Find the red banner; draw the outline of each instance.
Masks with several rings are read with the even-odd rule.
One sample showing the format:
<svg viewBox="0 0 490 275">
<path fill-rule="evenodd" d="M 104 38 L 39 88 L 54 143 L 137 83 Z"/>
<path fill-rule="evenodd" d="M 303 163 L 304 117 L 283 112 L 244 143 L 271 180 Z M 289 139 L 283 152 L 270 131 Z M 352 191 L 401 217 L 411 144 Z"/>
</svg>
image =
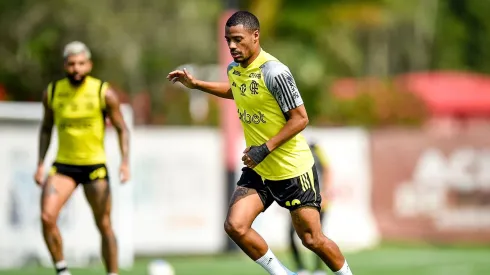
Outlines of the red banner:
<svg viewBox="0 0 490 275">
<path fill-rule="evenodd" d="M 382 238 L 386 240 L 398 240 L 444 242 L 490 242 L 490 126 L 470 129 L 460 129 L 457 134 L 450 137 L 438 135 L 434 132 L 417 130 L 386 130 L 374 131 L 371 135 L 372 173 L 373 179 L 372 202 L 374 212 Z"/>
</svg>

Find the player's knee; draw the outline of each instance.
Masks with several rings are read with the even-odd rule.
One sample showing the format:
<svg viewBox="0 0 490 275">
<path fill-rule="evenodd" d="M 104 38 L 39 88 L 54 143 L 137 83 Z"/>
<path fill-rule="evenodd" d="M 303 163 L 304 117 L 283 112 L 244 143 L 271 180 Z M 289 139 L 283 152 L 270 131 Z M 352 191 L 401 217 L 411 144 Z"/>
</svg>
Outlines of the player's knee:
<svg viewBox="0 0 490 275">
<path fill-rule="evenodd" d="M 101 234 L 108 234 L 112 232 L 112 226 L 111 222 L 110 217 L 109 215 L 104 215 L 101 217 L 96 219 L 96 224 Z"/>
<path fill-rule="evenodd" d="M 56 225 L 57 219 L 57 215 L 46 211 L 43 211 L 41 214 L 41 219 L 43 227 L 48 228 L 57 226 Z"/>
<path fill-rule="evenodd" d="M 231 237 L 240 237 L 245 235 L 249 229 L 249 227 L 244 224 L 240 222 L 235 220 L 227 219 L 224 224 L 224 228 L 227 234 Z"/>
<path fill-rule="evenodd" d="M 303 245 L 307 248 L 313 251 L 317 250 L 323 246 L 325 241 L 325 237 L 321 234 L 313 234 L 310 232 L 306 233 L 304 233 L 300 235 L 300 239 L 301 239 Z"/>
</svg>

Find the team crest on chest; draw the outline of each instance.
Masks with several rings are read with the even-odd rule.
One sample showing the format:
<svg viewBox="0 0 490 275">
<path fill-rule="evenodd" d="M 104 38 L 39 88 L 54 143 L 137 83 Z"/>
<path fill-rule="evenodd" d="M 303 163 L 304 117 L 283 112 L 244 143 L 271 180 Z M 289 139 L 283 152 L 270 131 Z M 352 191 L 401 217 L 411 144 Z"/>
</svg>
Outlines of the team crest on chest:
<svg viewBox="0 0 490 275">
<path fill-rule="evenodd" d="M 256 94 L 254 95 L 258 94 L 259 85 L 257 81 L 253 80 L 252 81 L 250 84 L 250 87 L 249 87 L 252 95 Z"/>
</svg>

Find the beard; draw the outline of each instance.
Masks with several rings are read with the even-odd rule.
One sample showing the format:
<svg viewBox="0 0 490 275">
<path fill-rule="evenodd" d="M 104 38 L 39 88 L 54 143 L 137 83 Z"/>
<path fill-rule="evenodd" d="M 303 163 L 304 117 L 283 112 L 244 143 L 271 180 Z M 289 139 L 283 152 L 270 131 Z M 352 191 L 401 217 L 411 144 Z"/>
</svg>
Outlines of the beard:
<svg viewBox="0 0 490 275">
<path fill-rule="evenodd" d="M 78 86 L 82 84 L 84 81 L 87 75 L 82 75 L 79 79 L 75 78 L 75 75 L 73 74 L 66 74 L 66 76 L 72 85 Z"/>
</svg>

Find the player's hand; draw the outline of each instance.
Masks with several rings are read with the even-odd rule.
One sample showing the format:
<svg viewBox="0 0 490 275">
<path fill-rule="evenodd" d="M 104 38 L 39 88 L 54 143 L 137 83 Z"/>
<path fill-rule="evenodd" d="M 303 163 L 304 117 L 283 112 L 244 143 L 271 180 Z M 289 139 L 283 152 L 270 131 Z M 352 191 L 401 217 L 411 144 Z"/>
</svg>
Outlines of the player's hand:
<svg viewBox="0 0 490 275">
<path fill-rule="evenodd" d="M 43 165 L 39 165 L 34 176 L 34 179 L 37 185 L 42 186 L 44 185 L 44 169 Z"/>
<path fill-rule="evenodd" d="M 122 163 L 124 164 L 121 164 L 119 172 L 120 176 L 120 179 L 121 183 L 126 183 L 130 178 L 130 174 L 129 165 L 126 163 Z"/>
<path fill-rule="evenodd" d="M 244 164 L 245 165 L 250 168 L 254 168 L 255 167 L 265 159 L 270 153 L 269 149 L 268 148 L 265 143 L 260 146 L 251 146 L 247 148 L 243 151 L 244 155 L 243 154 L 242 160 Z"/>
<path fill-rule="evenodd" d="M 242 160 L 244 165 L 250 168 L 254 168 L 256 165 L 250 158 L 246 153 L 250 150 L 250 146 L 243 151 L 244 155 L 242 156 Z"/>
<path fill-rule="evenodd" d="M 183 70 L 177 70 L 173 71 L 168 74 L 167 79 L 173 83 L 177 82 L 177 81 L 182 83 L 185 86 L 191 89 L 195 89 L 197 86 L 196 81 L 192 75 L 184 68 Z"/>
</svg>

